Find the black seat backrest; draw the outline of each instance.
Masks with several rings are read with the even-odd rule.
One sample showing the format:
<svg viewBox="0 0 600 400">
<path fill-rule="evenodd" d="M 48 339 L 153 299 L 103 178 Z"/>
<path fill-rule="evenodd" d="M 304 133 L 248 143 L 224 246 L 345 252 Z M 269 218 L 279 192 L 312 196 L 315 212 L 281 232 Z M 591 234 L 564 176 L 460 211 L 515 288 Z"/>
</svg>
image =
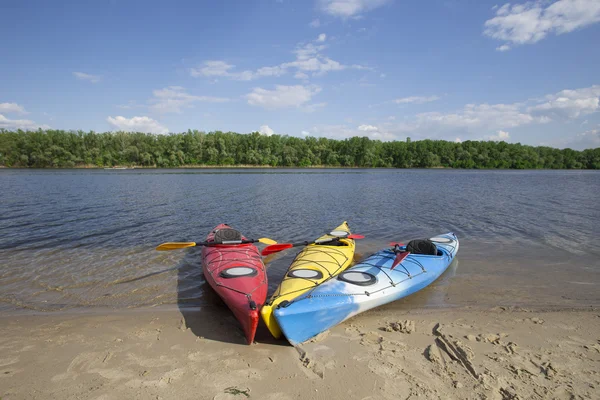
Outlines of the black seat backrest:
<svg viewBox="0 0 600 400">
<path fill-rule="evenodd" d="M 225 241 L 241 240 L 242 238 L 242 234 L 238 231 L 232 228 L 224 228 L 216 231 L 214 237 L 214 242 L 219 243 Z"/>
<path fill-rule="evenodd" d="M 435 244 L 431 240 L 427 239 L 418 239 L 410 241 L 406 247 L 406 251 L 408 251 L 414 254 L 433 255 L 437 255 L 437 248 Z"/>
<path fill-rule="evenodd" d="M 322 243 L 316 243 L 316 245 L 331 246 L 348 246 L 348 244 L 347 243 L 340 240 L 338 239 L 340 238 L 335 238 L 334 240 Z"/>
</svg>

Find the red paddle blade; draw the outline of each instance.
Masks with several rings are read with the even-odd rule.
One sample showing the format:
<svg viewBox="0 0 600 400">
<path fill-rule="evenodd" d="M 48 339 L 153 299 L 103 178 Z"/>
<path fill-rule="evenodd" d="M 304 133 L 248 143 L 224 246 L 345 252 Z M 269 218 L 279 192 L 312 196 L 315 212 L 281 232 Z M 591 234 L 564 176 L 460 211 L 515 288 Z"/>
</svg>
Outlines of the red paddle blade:
<svg viewBox="0 0 600 400">
<path fill-rule="evenodd" d="M 365 237 L 364 235 L 356 234 L 351 234 L 346 237 L 346 238 L 351 239 L 364 239 Z"/>
<path fill-rule="evenodd" d="M 261 253 L 264 257 L 265 256 L 287 249 L 294 247 L 293 246 L 293 244 L 289 243 L 283 243 L 285 244 L 280 244 L 270 245 L 264 248 Z"/>
<path fill-rule="evenodd" d="M 403 243 L 399 242 L 390 242 L 389 245 L 393 247 L 396 246 L 398 246 L 403 247 L 404 245 Z"/>
<path fill-rule="evenodd" d="M 411 252 L 401 252 L 397 254 L 395 259 L 390 270 L 392 270 L 407 257 L 410 253 Z"/>
</svg>

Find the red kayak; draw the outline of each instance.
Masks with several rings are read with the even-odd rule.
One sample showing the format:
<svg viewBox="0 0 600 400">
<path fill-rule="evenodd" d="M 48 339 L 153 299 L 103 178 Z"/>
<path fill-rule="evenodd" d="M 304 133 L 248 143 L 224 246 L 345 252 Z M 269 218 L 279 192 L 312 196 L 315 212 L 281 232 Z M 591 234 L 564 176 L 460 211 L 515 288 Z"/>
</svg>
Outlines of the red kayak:
<svg viewBox="0 0 600 400">
<path fill-rule="evenodd" d="M 267 293 L 267 277 L 264 265 L 257 247 L 250 243 L 244 244 L 216 244 L 203 247 L 202 252 L 202 260 L 203 270 L 206 280 L 232 311 L 242 326 L 249 345 L 253 342 L 259 319 L 260 310 L 265 302 Z M 206 241 L 217 243 L 239 240 L 247 240 L 238 231 L 225 224 L 220 224 L 208 234 Z"/>
</svg>

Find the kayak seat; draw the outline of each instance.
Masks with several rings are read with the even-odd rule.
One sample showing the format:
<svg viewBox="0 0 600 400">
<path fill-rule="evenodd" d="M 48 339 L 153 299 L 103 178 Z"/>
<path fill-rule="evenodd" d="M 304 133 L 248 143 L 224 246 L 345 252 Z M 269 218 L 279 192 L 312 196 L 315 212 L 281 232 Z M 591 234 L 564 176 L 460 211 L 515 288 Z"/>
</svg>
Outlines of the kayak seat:
<svg viewBox="0 0 600 400">
<path fill-rule="evenodd" d="M 217 243 L 225 241 L 241 240 L 242 238 L 242 234 L 238 231 L 232 228 L 222 228 L 224 229 L 220 229 L 215 232 L 213 241 Z"/>
<path fill-rule="evenodd" d="M 417 240 L 412 240 L 408 243 L 406 247 L 406 251 L 410 252 L 412 254 L 431 255 L 435 255 L 433 256 L 439 255 L 436 245 L 432 241 L 428 239 L 415 239 Z"/>
</svg>

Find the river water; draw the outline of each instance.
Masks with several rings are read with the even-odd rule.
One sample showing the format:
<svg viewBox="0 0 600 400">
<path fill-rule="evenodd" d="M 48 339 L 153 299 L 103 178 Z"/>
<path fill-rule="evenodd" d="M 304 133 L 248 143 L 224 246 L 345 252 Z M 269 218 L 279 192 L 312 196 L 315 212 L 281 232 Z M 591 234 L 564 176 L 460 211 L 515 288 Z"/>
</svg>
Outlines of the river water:
<svg viewBox="0 0 600 400">
<path fill-rule="evenodd" d="M 155 306 L 207 306 L 218 301 L 202 277 L 198 248 L 166 252 L 154 251 L 155 246 L 165 241 L 202 241 L 213 227 L 224 221 L 251 238 L 270 237 L 280 242 L 312 240 L 347 220 L 354 232 L 367 236 L 357 243 L 357 259 L 386 246 L 388 242 L 428 237 L 451 231 L 458 235 L 461 245 L 456 261 L 436 283 L 420 292 L 386 307 L 398 308 L 515 306 L 553 308 L 600 306 L 600 171 L 530 171 L 299 169 L 56 170 L 0 170 L 0 311 L 9 312 L 32 310 L 42 312 L 104 308 L 122 309 Z M 296 252 L 292 249 L 267 260 L 271 292 L 275 288 Z"/>
</svg>

